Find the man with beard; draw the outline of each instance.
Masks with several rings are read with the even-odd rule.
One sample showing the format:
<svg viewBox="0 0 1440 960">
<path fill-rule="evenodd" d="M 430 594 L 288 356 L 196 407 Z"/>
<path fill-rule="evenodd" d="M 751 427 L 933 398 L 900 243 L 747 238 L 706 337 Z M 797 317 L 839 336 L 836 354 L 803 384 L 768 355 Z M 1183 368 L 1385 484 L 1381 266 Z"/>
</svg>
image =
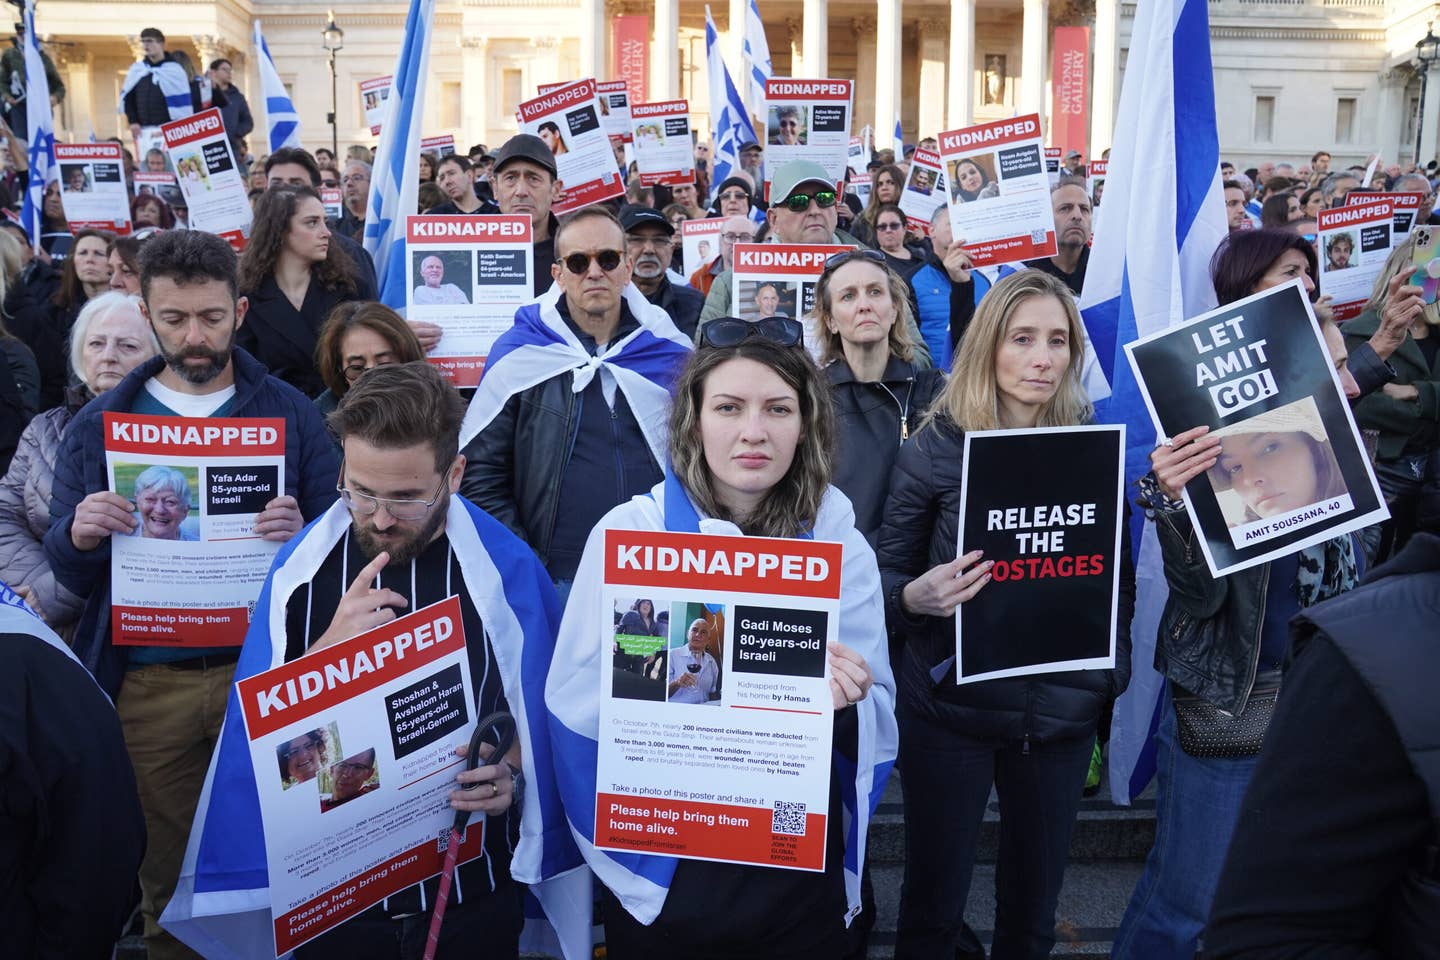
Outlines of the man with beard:
<svg viewBox="0 0 1440 960">
<path fill-rule="evenodd" d="M 1052 205 L 1056 227 L 1058 251 L 1055 256 L 1025 262 L 1026 266 L 1051 274 L 1064 282 L 1078 298 L 1081 294 L 1089 258 L 1089 245 L 1092 227 L 1092 205 L 1083 180 L 1062 178 L 1052 190 Z"/>
<path fill-rule="evenodd" d="M 694 337 L 705 296 L 692 287 L 673 283 L 667 275 L 675 252 L 671 242 L 676 230 L 665 216 L 652 208 L 628 205 L 621 213 L 620 220 L 625 232 L 627 250 L 632 262 L 632 280 L 649 302 L 665 310 L 685 336 Z"/>
<path fill-rule="evenodd" d="M 192 418 L 283 418 L 285 447 L 284 494 L 270 500 L 256 516 L 254 531 L 267 540 L 285 542 L 334 502 L 337 465 L 333 445 L 313 404 L 297 390 L 270 376 L 258 361 L 232 344 L 248 305 L 237 293 L 236 256 L 228 244 L 214 235 L 196 231 L 164 231 L 147 241 L 140 255 L 142 307 L 158 339 L 161 352 L 75 416 L 68 429 L 56 465 L 46 552 L 54 573 L 61 620 L 77 617 L 74 651 L 115 702 L 135 770 L 150 842 L 139 874 L 147 949 L 152 959 L 194 956 L 157 924 L 175 888 L 194 810 L 220 729 L 238 653 L 238 647 L 115 646 L 111 641 L 110 536 L 136 530 L 135 505 L 108 488 L 103 423 L 105 411 Z M 204 599 L 207 586 L 200 579 L 172 584 L 175 595 Z"/>
<path fill-rule="evenodd" d="M 344 455 L 338 485 L 341 499 L 278 555 L 249 632 L 240 669 L 258 671 L 292 661 L 452 597 L 458 600 L 471 684 L 466 693 L 475 718 L 503 710 L 518 720 L 516 741 L 505 757 L 490 757 L 474 770 L 452 769 L 448 805 L 484 820 L 483 855 L 458 866 L 440 934 L 439 956 L 459 955 L 459 945 L 485 942 L 485 956 L 516 958 L 525 883 L 545 901 L 544 880 L 580 862 L 567 831 L 543 826 L 544 810 L 559 811 L 540 692 L 560 617 L 558 598 L 535 554 L 497 521 L 457 494 L 467 459 L 458 450 L 464 403 L 433 366 L 419 361 L 374 368 L 352 387 L 328 421 Z M 412 956 L 402 943 L 423 942 L 439 880 L 431 878 L 398 892 L 296 950 L 297 959 Z M 196 827 L 204 860 L 225 875 L 267 868 L 257 808 L 242 811 L 230 804 L 237 798 L 213 794 Z M 334 793 L 320 802 L 325 811 L 360 794 L 377 769 L 382 791 L 396 771 L 387 746 L 361 750 L 333 768 Z M 216 761 L 217 783 L 238 775 L 254 790 L 247 745 L 226 738 Z"/>
</svg>

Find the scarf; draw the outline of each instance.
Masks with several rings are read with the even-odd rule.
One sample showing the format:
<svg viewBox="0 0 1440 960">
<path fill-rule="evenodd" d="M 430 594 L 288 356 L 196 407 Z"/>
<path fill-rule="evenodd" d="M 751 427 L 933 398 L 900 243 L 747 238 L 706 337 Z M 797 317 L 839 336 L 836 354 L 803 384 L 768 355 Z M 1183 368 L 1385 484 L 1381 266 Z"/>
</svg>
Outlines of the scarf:
<svg viewBox="0 0 1440 960">
<path fill-rule="evenodd" d="M 462 450 L 490 423 L 513 395 L 567 372 L 573 373 L 572 391 L 583 392 L 598 372 L 607 388 L 607 398 L 614 396 L 611 381 L 620 388 L 639 424 L 656 464 L 666 464 L 666 424 L 671 390 L 692 344 L 664 310 L 648 302 L 636 286 L 628 284 L 621 294 L 640 327 L 608 345 L 596 355 L 589 354 L 556 308 L 563 293 L 557 283 L 535 301 L 519 308 L 513 327 L 499 337 L 491 350 L 459 433 Z"/>
<path fill-rule="evenodd" d="M 598 849 L 593 845 L 598 746 L 601 646 L 596 635 L 597 624 L 607 622 L 602 606 L 603 536 L 605 529 L 635 529 L 742 536 L 735 524 L 700 515 L 674 474 L 668 476 L 648 494 L 613 509 L 593 531 L 572 588 L 546 689 L 561 795 L 573 835 L 592 870 L 639 922 L 649 925 L 662 910 L 679 859 Z M 842 809 L 829 814 L 840 817 L 845 844 L 843 868 L 847 899 L 846 924 L 860 911 L 860 881 L 869 822 L 885 786 L 897 752 L 898 734 L 894 713 L 895 686 L 889 664 L 880 578 L 873 552 L 854 526 L 853 507 L 833 486 L 825 493 L 813 530 L 814 538 L 844 542 L 839 641 L 864 656 L 876 679 L 866 698 L 855 705 L 859 734 L 854 761 L 836 747 L 831 758 L 841 789 Z"/>
<path fill-rule="evenodd" d="M 172 60 L 166 59 L 157 64 L 152 64 L 142 58 L 130 66 L 123 82 L 120 96 L 121 102 L 144 79 L 149 78 L 159 87 L 164 97 L 171 121 L 191 116 L 194 112 L 189 79 L 182 67 Z"/>
<path fill-rule="evenodd" d="M 452 496 L 445 529 L 464 572 L 464 584 L 483 624 L 501 672 L 503 689 L 520 731 L 525 781 L 519 842 L 512 853 L 511 876 L 530 886 L 570 960 L 590 956 L 588 879 L 566 828 L 555 780 L 543 693 L 559 609 L 549 578 L 531 550 L 499 523 L 461 497 Z M 238 697 L 233 685 L 224 726 L 203 788 L 175 895 L 161 918 L 163 927 L 206 957 L 239 959 L 271 955 L 274 939 L 264 837 L 257 788 Z M 350 526 L 349 510 L 339 501 L 281 549 L 264 586 L 236 668 L 235 682 L 285 663 L 286 609 L 291 594 L 314 574 Z"/>
</svg>

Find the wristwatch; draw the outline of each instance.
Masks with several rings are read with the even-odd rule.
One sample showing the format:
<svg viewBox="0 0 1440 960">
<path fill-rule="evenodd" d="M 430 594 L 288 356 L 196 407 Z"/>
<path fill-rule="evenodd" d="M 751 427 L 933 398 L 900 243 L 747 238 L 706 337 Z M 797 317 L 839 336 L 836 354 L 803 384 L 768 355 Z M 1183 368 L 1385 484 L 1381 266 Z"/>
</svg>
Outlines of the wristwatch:
<svg viewBox="0 0 1440 960">
<path fill-rule="evenodd" d="M 523 770 L 518 770 L 506 760 L 501 760 L 510 772 L 512 792 L 511 809 L 519 808 L 522 804 L 524 791 L 525 781 Z"/>
</svg>

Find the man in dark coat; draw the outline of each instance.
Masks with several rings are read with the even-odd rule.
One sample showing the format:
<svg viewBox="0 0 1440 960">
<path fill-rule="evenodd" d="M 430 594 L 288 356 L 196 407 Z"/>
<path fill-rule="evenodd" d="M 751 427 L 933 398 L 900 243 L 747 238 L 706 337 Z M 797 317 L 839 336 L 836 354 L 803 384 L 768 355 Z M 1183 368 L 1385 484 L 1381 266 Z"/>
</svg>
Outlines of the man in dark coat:
<svg viewBox="0 0 1440 960">
<path fill-rule="evenodd" d="M 676 229 L 663 214 L 650 207 L 631 205 L 621 211 L 620 220 L 625 232 L 627 250 L 633 264 L 632 280 L 649 302 L 663 308 L 681 331 L 694 339 L 699 316 L 705 297 L 691 286 L 674 283 L 669 272 L 674 252 L 672 240 Z"/>
</svg>

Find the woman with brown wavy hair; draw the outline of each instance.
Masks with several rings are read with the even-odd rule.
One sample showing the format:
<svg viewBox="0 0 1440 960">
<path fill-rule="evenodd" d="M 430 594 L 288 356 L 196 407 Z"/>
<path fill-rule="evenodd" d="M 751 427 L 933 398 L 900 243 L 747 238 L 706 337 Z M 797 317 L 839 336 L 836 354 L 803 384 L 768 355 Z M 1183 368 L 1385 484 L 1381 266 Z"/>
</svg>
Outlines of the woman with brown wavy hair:
<svg viewBox="0 0 1440 960">
<path fill-rule="evenodd" d="M 339 302 L 376 299 L 377 294 L 341 245 L 332 243 L 322 203 L 316 192 L 308 187 L 287 187 L 270 190 L 258 202 L 252 234 L 239 266 L 239 292 L 250 301 L 235 342 L 268 366 L 271 373 L 314 399 L 326 388 L 314 362 L 320 328 Z"/>
<path fill-rule="evenodd" d="M 425 360 L 425 352 L 409 325 L 391 308 L 378 302 L 350 301 L 341 304 L 333 310 L 320 332 L 315 355 L 318 372 L 327 389 L 315 401 L 321 413 L 327 415 L 334 410 L 353 384 L 368 370 L 378 366 Z"/>
</svg>

